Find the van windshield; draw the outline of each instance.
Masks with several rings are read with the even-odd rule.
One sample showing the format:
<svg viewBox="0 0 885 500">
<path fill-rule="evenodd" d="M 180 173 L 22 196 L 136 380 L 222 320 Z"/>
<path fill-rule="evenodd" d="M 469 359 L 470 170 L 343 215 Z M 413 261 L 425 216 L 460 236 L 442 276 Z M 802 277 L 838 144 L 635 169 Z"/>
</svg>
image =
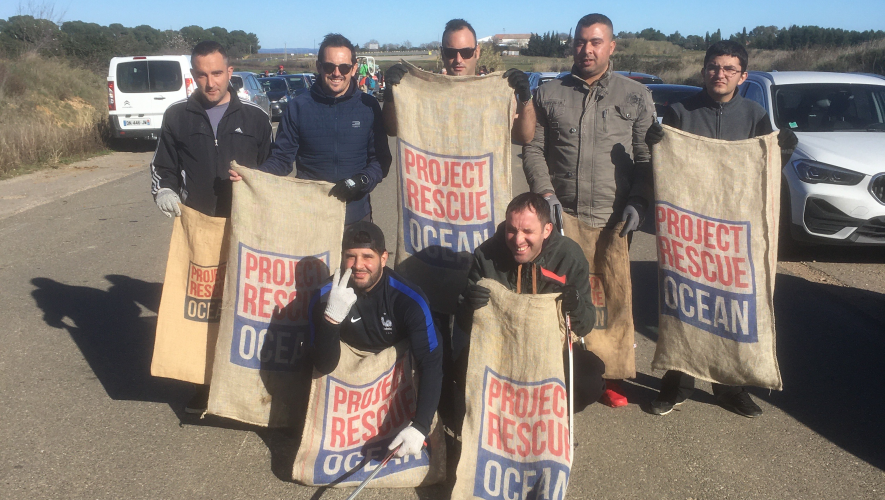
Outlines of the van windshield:
<svg viewBox="0 0 885 500">
<path fill-rule="evenodd" d="M 178 61 L 132 61 L 118 64 L 116 70 L 117 88 L 125 93 L 172 92 L 180 90 L 183 84 L 181 67 Z"/>
<path fill-rule="evenodd" d="M 775 106 L 775 118 L 778 128 L 786 127 L 795 131 L 808 132 L 851 131 L 885 131 L 885 86 L 850 84 L 796 84 L 772 86 L 772 93 Z"/>
</svg>

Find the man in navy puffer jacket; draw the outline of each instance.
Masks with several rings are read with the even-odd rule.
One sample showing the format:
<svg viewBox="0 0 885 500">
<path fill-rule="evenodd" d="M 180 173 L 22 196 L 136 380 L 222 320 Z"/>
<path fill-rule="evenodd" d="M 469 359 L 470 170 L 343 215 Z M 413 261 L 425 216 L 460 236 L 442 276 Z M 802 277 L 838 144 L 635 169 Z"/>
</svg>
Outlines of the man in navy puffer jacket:
<svg viewBox="0 0 885 500">
<path fill-rule="evenodd" d="M 360 91 L 353 80 L 356 60 L 353 44 L 341 34 L 328 34 L 320 45 L 317 69 L 320 76 L 310 91 L 290 100 L 284 112 L 270 157 L 257 169 L 278 175 L 288 175 L 295 168 L 297 178 L 319 180 L 336 183 L 329 194 L 347 202 L 345 224 L 352 224 L 360 220 L 372 221 L 369 194 L 388 173 L 391 162 L 391 155 L 381 118 L 381 108 L 376 99 Z"/>
</svg>

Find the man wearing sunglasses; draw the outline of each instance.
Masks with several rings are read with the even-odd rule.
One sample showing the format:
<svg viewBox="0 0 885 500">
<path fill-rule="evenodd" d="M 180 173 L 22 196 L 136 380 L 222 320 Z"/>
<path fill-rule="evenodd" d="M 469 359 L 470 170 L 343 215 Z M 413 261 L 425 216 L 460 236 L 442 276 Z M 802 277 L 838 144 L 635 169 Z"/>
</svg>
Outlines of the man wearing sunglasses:
<svg viewBox="0 0 885 500">
<path fill-rule="evenodd" d="M 446 24 L 442 37 L 441 54 L 445 74 L 449 76 L 476 76 L 476 68 L 482 48 L 478 45 L 475 31 L 469 23 L 462 19 L 453 19 Z M 535 130 L 535 111 L 533 106 L 528 105 L 532 97 L 528 77 L 524 72 L 511 68 L 502 75 L 513 89 L 517 104 L 511 132 L 512 142 L 516 144 L 524 144 L 531 140 Z M 401 64 L 396 64 L 387 70 L 385 77 L 387 84 L 384 95 L 384 107 L 383 111 L 385 128 L 390 136 L 397 136 L 393 86 L 398 85 L 408 68 Z"/>
<path fill-rule="evenodd" d="M 535 98 L 537 125 L 533 140 L 524 147 L 524 169 L 531 191 L 544 195 L 553 211 L 557 205 L 591 227 L 612 229 L 623 221 L 619 236 L 624 237 L 639 227 L 641 218 L 653 196 L 650 152 L 645 140 L 649 128 L 655 121 L 655 110 L 650 91 L 643 85 L 613 72 L 609 61 L 616 45 L 611 20 L 602 14 L 589 14 L 578 21 L 575 31 L 572 68 L 570 74 L 546 83 L 538 88 Z M 612 407 L 624 406 L 628 403 L 615 381 L 609 381 L 601 402 Z"/>
<path fill-rule="evenodd" d="M 748 53 L 741 44 L 728 40 L 714 43 L 706 52 L 702 72 L 704 87 L 702 91 L 666 108 L 663 118 L 663 124 L 700 136 L 731 141 L 743 140 L 769 134 L 772 128 L 768 114 L 758 103 L 742 97 L 737 91 L 738 86 L 747 79 Z M 659 394 L 651 404 L 651 414 L 666 415 L 689 398 L 694 391 L 694 377 L 675 370 L 668 370 L 662 378 L 662 386 Z M 720 405 L 748 418 L 762 416 L 762 410 L 743 387 L 712 383 L 713 394 Z M 791 151 L 798 143 L 798 138 L 791 130 L 784 128 L 778 134 L 779 147 Z M 656 144 L 662 140 L 664 133 L 660 125 L 656 125 L 649 135 L 649 144 Z"/>
<path fill-rule="evenodd" d="M 345 224 L 349 225 L 361 220 L 371 221 L 372 215 L 369 194 L 388 173 L 391 160 L 391 155 L 381 117 L 381 108 L 376 99 L 360 91 L 354 79 L 356 68 L 356 58 L 353 44 L 341 34 L 327 34 L 320 46 L 316 66 L 319 78 L 310 90 L 289 101 L 284 111 L 270 157 L 257 169 L 278 175 L 289 175 L 295 167 L 297 178 L 325 181 L 335 183 L 329 194 L 347 202 Z M 236 181 L 240 178 L 231 170 L 231 178 Z"/>
</svg>

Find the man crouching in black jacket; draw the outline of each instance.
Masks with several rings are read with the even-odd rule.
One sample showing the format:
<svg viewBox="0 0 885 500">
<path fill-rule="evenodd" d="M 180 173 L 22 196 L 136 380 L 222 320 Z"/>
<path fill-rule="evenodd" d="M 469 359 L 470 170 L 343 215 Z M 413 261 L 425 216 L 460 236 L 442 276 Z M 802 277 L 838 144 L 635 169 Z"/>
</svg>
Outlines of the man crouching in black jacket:
<svg viewBox="0 0 885 500">
<path fill-rule="evenodd" d="M 595 324 L 595 308 L 592 303 L 589 279 L 589 264 L 577 243 L 555 231 L 551 221 L 549 205 L 541 194 L 528 192 L 519 195 L 510 202 L 506 210 L 506 220 L 499 225 L 494 235 L 478 247 L 474 253 L 474 260 L 468 275 L 468 282 L 456 315 L 456 329 L 453 347 L 468 346 L 473 311 L 486 306 L 490 298 L 490 290 L 477 284 L 481 278 L 493 279 L 514 292 L 521 294 L 561 293 L 562 311 L 570 315 L 573 333 L 582 337 L 590 332 Z M 589 351 L 579 351 L 583 353 L 576 361 L 575 388 L 576 411 L 601 398 L 605 386 L 603 379 L 604 363 Z M 467 360 L 467 348 L 456 354 L 458 394 L 463 394 Z M 456 429 L 461 422 L 455 422 Z"/>
</svg>

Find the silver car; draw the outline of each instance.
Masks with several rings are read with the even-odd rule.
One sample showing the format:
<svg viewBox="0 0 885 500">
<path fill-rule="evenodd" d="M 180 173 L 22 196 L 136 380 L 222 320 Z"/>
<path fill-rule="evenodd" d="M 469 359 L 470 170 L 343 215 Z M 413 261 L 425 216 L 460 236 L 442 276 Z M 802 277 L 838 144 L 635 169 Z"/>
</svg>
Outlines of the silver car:
<svg viewBox="0 0 885 500">
<path fill-rule="evenodd" d="M 271 106 L 270 101 L 263 88 L 254 74 L 250 72 L 233 72 L 231 79 L 231 83 L 236 90 L 238 95 L 241 99 L 250 101 L 261 107 L 270 117 L 271 113 Z"/>
</svg>

